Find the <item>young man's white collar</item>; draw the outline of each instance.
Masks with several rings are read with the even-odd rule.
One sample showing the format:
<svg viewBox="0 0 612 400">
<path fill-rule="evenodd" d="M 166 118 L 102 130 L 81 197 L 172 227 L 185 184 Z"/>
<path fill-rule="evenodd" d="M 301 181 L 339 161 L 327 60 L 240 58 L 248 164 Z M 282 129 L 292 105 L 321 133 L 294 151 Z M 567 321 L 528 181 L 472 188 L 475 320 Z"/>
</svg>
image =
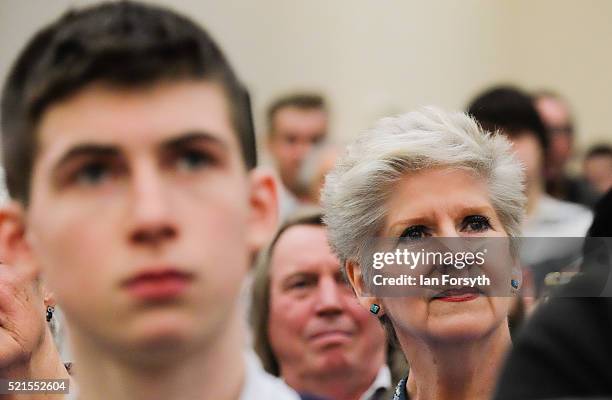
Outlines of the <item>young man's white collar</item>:
<svg viewBox="0 0 612 400">
<path fill-rule="evenodd" d="M 245 350 L 245 382 L 239 400 L 300 400 L 299 395 L 285 384 L 284 381 L 265 372 L 253 350 Z M 70 389 L 70 393 L 65 400 L 78 400 L 78 387 L 71 380 Z"/>
</svg>

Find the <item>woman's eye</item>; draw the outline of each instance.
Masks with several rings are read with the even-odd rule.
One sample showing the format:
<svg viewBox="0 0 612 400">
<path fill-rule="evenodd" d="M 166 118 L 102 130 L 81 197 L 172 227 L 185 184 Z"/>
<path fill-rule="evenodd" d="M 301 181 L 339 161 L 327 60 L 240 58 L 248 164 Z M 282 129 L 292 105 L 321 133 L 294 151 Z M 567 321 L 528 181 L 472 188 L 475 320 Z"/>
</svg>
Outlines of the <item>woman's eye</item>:
<svg viewBox="0 0 612 400">
<path fill-rule="evenodd" d="M 491 228 L 489 218 L 479 215 L 473 215 L 465 218 L 463 222 L 463 229 L 468 231 L 475 232 L 482 232 L 487 230 Z"/>
<path fill-rule="evenodd" d="M 415 226 L 411 226 L 405 229 L 401 235 L 400 237 L 403 238 L 407 238 L 413 240 L 421 239 L 427 236 L 428 234 L 427 229 L 425 226 L 421 225 L 417 225 Z"/>
<path fill-rule="evenodd" d="M 178 169 L 185 171 L 190 171 L 198 169 L 202 167 L 211 163 L 212 161 L 210 156 L 200 151 L 191 150 L 183 152 L 177 160 L 177 165 Z"/>
</svg>

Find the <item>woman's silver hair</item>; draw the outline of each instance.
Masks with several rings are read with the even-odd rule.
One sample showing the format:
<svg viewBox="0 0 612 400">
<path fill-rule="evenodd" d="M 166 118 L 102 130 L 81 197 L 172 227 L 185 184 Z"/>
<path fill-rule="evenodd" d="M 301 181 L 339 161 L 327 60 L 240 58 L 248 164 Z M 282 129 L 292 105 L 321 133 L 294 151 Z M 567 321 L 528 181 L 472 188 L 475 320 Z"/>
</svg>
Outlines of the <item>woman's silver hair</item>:
<svg viewBox="0 0 612 400">
<path fill-rule="evenodd" d="M 488 185 L 490 200 L 508 236 L 519 237 L 525 204 L 523 168 L 512 152 L 512 145 L 503 135 L 483 131 L 476 121 L 465 113 L 457 112 L 445 112 L 432 106 L 394 117 L 381 119 L 372 129 L 359 136 L 347 149 L 334 168 L 326 177 L 322 195 L 324 211 L 324 221 L 328 227 L 330 244 L 342 263 L 349 259 L 357 260 L 361 264 L 363 252 L 369 240 L 376 236 L 382 228 L 387 212 L 385 205 L 395 183 L 405 175 L 428 169 L 445 167 L 469 171 L 486 180 Z"/>
</svg>

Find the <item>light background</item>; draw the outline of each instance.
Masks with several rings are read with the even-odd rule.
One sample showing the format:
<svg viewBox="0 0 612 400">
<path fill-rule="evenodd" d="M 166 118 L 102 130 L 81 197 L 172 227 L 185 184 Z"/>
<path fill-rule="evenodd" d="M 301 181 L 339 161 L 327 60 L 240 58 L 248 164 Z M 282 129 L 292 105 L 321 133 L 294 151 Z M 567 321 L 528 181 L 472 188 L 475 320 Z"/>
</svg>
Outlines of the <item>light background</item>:
<svg viewBox="0 0 612 400">
<path fill-rule="evenodd" d="M 252 91 L 258 135 L 264 134 L 264 111 L 269 101 L 278 95 L 298 89 L 319 90 L 327 95 L 333 109 L 332 134 L 340 141 L 347 141 L 372 124 L 377 118 L 431 104 L 450 109 L 463 109 L 474 95 L 489 85 L 502 82 L 517 84 L 528 90 L 546 88 L 559 92 L 570 100 L 578 121 L 578 149 L 583 150 L 592 143 L 612 140 L 612 0 L 434 0 L 430 1 L 348 0 L 278 0 L 168 1 L 158 1 L 190 16 L 205 26 L 222 46 L 239 74 Z M 93 3 L 81 0 L 1 0 L 0 5 L 0 76 L 3 80 L 16 54 L 35 31 L 71 6 Z"/>
</svg>

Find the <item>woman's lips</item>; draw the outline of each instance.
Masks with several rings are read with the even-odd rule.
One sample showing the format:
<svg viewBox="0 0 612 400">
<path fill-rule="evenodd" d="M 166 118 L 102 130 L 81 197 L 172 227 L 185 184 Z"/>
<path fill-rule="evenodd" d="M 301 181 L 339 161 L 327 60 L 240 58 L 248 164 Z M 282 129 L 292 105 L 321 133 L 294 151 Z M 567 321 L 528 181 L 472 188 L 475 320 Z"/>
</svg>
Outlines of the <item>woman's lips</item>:
<svg viewBox="0 0 612 400">
<path fill-rule="evenodd" d="M 135 297 L 142 300 L 164 300 L 177 297 L 185 291 L 193 279 L 193 275 L 174 269 L 165 269 L 161 270 L 153 270 L 141 273 L 126 281 L 123 286 L 131 296 Z"/>
<path fill-rule="evenodd" d="M 449 289 L 440 292 L 433 297 L 432 300 L 438 300 L 448 302 L 462 302 L 469 301 L 473 300 L 477 298 L 481 295 L 481 291 L 478 288 L 466 287 L 465 288 Z"/>
</svg>

